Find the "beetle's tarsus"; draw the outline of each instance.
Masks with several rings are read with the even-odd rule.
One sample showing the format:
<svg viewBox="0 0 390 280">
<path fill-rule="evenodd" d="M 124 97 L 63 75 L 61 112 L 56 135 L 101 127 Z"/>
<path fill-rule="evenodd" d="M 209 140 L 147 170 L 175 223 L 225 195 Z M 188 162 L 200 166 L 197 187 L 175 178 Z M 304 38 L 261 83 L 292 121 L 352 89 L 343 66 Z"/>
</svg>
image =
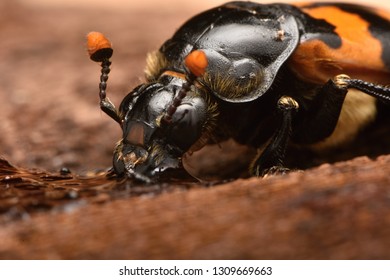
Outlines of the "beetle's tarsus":
<svg viewBox="0 0 390 280">
<path fill-rule="evenodd" d="M 333 78 L 334 84 L 341 89 L 346 89 L 353 88 L 361 91 L 367 94 L 376 98 L 381 101 L 386 103 L 390 102 L 390 87 L 378 84 L 373 83 L 358 79 L 353 79 L 348 76 L 349 75 L 341 74 Z"/>
<path fill-rule="evenodd" d="M 265 178 L 271 176 L 280 175 L 284 175 L 290 173 L 292 170 L 288 168 L 281 166 L 274 166 L 264 170 L 258 174 L 256 174 L 257 176 Z"/>
<path fill-rule="evenodd" d="M 385 103 L 390 103 L 390 87 L 389 87 L 382 85 L 376 84 L 361 80 L 357 79 L 349 79 L 348 81 L 347 79 L 348 87 L 349 88 L 354 88 L 359 90 L 371 96 L 372 96 Z"/>
</svg>

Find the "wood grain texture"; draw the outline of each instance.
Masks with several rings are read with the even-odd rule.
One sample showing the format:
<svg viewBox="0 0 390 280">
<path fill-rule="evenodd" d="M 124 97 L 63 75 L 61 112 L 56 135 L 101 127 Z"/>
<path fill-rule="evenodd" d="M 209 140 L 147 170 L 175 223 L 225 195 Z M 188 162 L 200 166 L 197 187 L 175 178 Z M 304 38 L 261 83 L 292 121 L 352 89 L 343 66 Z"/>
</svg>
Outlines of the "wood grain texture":
<svg viewBox="0 0 390 280">
<path fill-rule="evenodd" d="M 59 213 L 42 213 L 2 226 L 0 233 L 0 258 L 32 259 L 204 259 L 390 259 L 390 156 L 383 156 L 374 161 L 362 157 L 348 162 L 321 166 L 312 170 L 264 179 L 251 178 L 209 188 L 174 192 L 152 197 L 142 197 L 121 199 L 101 204 L 87 204 Z"/>
</svg>

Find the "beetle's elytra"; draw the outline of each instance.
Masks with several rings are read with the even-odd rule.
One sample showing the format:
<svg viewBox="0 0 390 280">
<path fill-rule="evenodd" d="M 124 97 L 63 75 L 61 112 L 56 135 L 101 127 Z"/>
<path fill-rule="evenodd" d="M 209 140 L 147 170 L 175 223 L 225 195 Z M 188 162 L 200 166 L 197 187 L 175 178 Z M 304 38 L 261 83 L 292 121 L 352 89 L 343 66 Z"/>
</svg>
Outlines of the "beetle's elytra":
<svg viewBox="0 0 390 280">
<path fill-rule="evenodd" d="M 100 87 L 100 105 L 102 110 L 119 123 L 124 135 L 114 150 L 113 169 L 118 176 L 125 175 L 145 181 L 149 181 L 168 169 L 182 167 L 180 161 L 183 154 L 199 149 L 208 143 L 232 138 L 239 142 L 259 149 L 250 166 L 250 174 L 259 176 L 272 172 L 285 171 L 283 160 L 288 143 L 315 148 L 332 147 L 353 139 L 358 131 L 375 119 L 377 111 L 377 103 L 389 104 L 390 98 L 390 88 L 383 86 L 390 83 L 390 15 L 372 8 L 350 4 L 318 3 L 297 5 L 281 4 L 261 4 L 249 2 L 230 2 L 195 16 L 182 25 L 173 36 L 147 58 L 146 81 L 127 94 L 117 110 L 105 95 L 112 50 L 110 45 L 96 33 L 89 34 L 89 46 L 91 58 L 102 63 L 102 73 Z"/>
</svg>

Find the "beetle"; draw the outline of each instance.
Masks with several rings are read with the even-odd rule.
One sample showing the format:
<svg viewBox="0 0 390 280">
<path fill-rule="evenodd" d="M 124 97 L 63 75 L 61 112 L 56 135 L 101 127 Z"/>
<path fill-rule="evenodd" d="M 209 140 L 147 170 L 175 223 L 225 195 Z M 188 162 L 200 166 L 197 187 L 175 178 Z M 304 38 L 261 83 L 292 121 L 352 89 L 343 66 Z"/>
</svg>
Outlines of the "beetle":
<svg viewBox="0 0 390 280">
<path fill-rule="evenodd" d="M 88 43 L 91 59 L 101 63 L 100 108 L 120 125 L 124 135 L 114 150 L 113 171 L 119 176 L 126 175 L 148 183 L 168 169 L 182 168 L 181 159 L 185 153 L 196 151 L 211 142 L 217 143 L 231 137 L 238 142 L 258 149 L 249 168 L 251 175 L 260 176 L 288 171 L 283 162 L 287 146 L 291 143 L 316 149 L 326 149 L 351 141 L 362 128 L 374 121 L 379 103 L 387 105 L 390 100 L 390 88 L 383 85 L 390 84 L 390 15 L 373 8 L 351 4 L 336 3 L 278 4 L 263 4 L 248 2 L 230 2 L 199 14 L 188 20 L 156 51 L 147 55 L 146 82 L 136 87 L 125 97 L 117 110 L 106 94 L 107 80 L 110 69 L 112 50 L 110 43 L 102 34 L 93 32 L 88 35 Z"/>
</svg>

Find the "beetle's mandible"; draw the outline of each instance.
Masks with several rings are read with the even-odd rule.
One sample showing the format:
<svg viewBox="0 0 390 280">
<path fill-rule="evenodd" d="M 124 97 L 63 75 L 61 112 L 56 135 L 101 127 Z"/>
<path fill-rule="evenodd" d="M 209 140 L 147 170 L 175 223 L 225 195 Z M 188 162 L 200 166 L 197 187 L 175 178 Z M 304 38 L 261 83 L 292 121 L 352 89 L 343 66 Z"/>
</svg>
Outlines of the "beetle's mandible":
<svg viewBox="0 0 390 280">
<path fill-rule="evenodd" d="M 95 32 L 88 34 L 88 47 L 92 60 L 100 62 L 102 67 L 100 86 L 100 108 L 120 125 L 123 132 L 122 138 L 114 150 L 113 170 L 118 177 L 124 175 L 148 182 L 169 169 L 182 168 L 181 159 L 184 154 L 201 148 L 212 140 L 216 142 L 231 138 L 239 142 L 259 149 L 249 168 L 252 175 L 261 176 L 270 172 L 286 171 L 283 161 L 288 143 L 316 148 L 333 147 L 353 139 L 359 131 L 375 119 L 378 104 L 390 104 L 390 88 L 382 85 L 390 84 L 390 15 L 376 9 L 352 4 L 318 3 L 296 5 L 282 4 L 261 4 L 249 2 L 230 2 L 195 16 L 182 25 L 173 36 L 147 58 L 146 81 L 128 94 L 117 109 L 106 96 L 106 90 L 112 52 L 111 44 L 102 34 Z"/>
</svg>

